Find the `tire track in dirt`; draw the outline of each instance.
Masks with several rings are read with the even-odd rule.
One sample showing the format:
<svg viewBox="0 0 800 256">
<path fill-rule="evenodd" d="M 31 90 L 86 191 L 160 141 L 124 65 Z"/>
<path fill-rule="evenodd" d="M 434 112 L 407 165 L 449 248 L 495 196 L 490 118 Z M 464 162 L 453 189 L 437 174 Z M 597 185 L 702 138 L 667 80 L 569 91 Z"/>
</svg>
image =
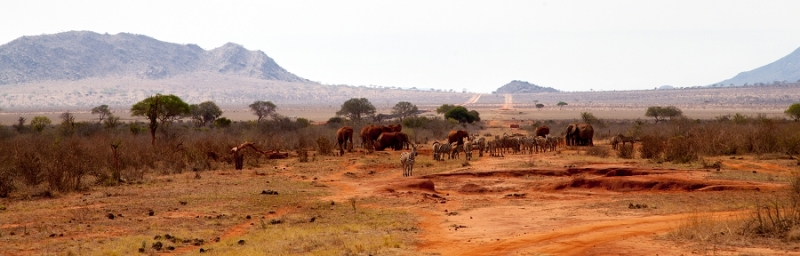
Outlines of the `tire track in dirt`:
<svg viewBox="0 0 800 256">
<path fill-rule="evenodd" d="M 482 94 L 477 94 L 473 96 L 468 100 L 468 101 L 462 104 L 459 104 L 459 106 L 468 106 L 468 105 L 476 103 L 480 99 L 481 95 Z"/>
<path fill-rule="evenodd" d="M 601 244 L 613 242 L 637 236 L 650 235 L 666 232 L 679 226 L 687 219 L 699 217 L 712 217 L 716 220 L 733 219 L 741 216 L 742 211 L 727 211 L 721 212 L 689 213 L 669 215 L 651 216 L 610 221 L 605 221 L 576 226 L 545 233 L 530 234 L 507 239 L 490 244 L 486 244 L 465 250 L 471 254 L 482 255 L 502 255 L 521 252 L 521 251 L 561 255 L 577 255 L 585 253 L 593 247 Z"/>
</svg>

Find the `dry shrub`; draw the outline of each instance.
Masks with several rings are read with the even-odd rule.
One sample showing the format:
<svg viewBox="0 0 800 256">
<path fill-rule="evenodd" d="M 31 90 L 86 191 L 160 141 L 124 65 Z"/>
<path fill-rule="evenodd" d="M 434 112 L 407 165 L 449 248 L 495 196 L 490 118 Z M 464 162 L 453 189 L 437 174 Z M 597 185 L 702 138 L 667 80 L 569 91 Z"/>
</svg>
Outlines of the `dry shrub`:
<svg viewBox="0 0 800 256">
<path fill-rule="evenodd" d="M 332 153 L 334 145 L 331 142 L 328 138 L 324 137 L 320 137 L 316 140 L 318 148 L 318 152 L 322 155 L 328 155 Z"/>
<path fill-rule="evenodd" d="M 586 149 L 586 154 L 588 155 L 605 158 L 609 156 L 610 152 L 608 148 L 604 147 L 596 146 L 592 146 L 594 147 L 588 147 L 588 149 Z"/>
<path fill-rule="evenodd" d="M 668 139 L 664 152 L 664 156 L 665 160 L 674 162 L 679 163 L 686 163 L 694 161 L 698 159 L 698 155 L 695 149 L 694 144 L 692 140 L 683 136 L 676 136 Z"/>
<path fill-rule="evenodd" d="M 746 235 L 752 235 L 770 238 L 779 238 L 788 241 L 793 241 L 800 240 L 800 175 L 796 174 L 791 180 L 791 184 L 784 194 L 775 195 L 775 197 L 765 202 L 758 202 L 749 219 L 745 221 L 742 233 Z"/>
<path fill-rule="evenodd" d="M 13 183 L 13 179 L 12 172 L 6 169 L 0 169 L 0 198 L 4 198 L 8 196 L 15 188 Z"/>
<path fill-rule="evenodd" d="M 619 158 L 630 159 L 634 158 L 634 152 L 633 145 L 619 145 L 618 148 L 617 155 Z"/>
<path fill-rule="evenodd" d="M 646 135 L 641 137 L 641 145 L 639 149 L 641 157 L 647 159 L 659 159 L 664 151 L 664 146 L 665 142 L 664 139 L 658 136 L 650 135 Z"/>
<path fill-rule="evenodd" d="M 309 162 L 308 150 L 299 150 L 298 153 L 298 161 L 301 162 Z"/>
</svg>

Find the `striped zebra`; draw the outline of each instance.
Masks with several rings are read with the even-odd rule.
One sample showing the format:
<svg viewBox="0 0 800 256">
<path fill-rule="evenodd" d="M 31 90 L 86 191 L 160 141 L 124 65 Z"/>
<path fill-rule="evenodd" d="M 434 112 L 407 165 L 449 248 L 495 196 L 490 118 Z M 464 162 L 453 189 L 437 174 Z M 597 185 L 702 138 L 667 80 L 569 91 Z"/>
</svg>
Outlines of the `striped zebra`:
<svg viewBox="0 0 800 256">
<path fill-rule="evenodd" d="M 453 157 L 449 154 L 453 151 L 453 146 L 448 143 L 444 143 L 434 142 L 434 146 L 438 144 L 438 148 L 434 149 L 434 154 L 435 154 L 439 157 L 434 157 L 434 160 L 443 161 L 444 161 L 444 157 L 446 154 L 447 158 L 447 159 L 451 159 Z"/>
<path fill-rule="evenodd" d="M 465 159 L 468 161 L 470 161 L 472 157 L 473 144 L 471 140 L 467 140 L 464 145 L 465 153 Z"/>
<path fill-rule="evenodd" d="M 465 144 L 457 144 L 456 146 L 452 147 L 452 150 L 450 154 L 451 155 L 451 159 L 459 159 L 460 152 L 465 152 Z"/>
<path fill-rule="evenodd" d="M 406 177 L 412 176 L 412 172 L 415 161 L 415 159 L 418 153 L 417 154 L 417 149 L 416 145 L 412 144 L 411 143 L 411 148 L 412 148 L 410 152 L 405 152 L 401 153 L 400 157 L 400 161 L 403 169 L 403 176 Z"/>
<path fill-rule="evenodd" d="M 634 137 L 625 136 L 622 134 L 618 134 L 618 135 L 613 137 L 611 141 L 612 147 L 612 149 L 616 150 L 619 143 L 621 143 L 624 147 L 627 143 L 631 143 L 632 147 L 636 140 Z"/>
</svg>

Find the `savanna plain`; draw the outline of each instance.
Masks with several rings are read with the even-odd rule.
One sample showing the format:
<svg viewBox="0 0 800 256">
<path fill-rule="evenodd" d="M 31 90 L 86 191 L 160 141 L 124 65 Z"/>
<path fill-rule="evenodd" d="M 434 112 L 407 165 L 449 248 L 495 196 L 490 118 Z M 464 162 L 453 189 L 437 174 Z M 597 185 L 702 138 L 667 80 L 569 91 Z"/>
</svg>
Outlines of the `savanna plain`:
<svg viewBox="0 0 800 256">
<path fill-rule="evenodd" d="M 159 129 L 153 144 L 145 124 L 125 122 L 109 129 L 91 122 L 76 126 L 52 125 L 40 132 L 17 132 L 12 125 L 0 126 L 0 255 L 521 255 L 800 255 L 800 180 L 798 176 L 800 145 L 800 124 L 784 117 L 781 110 L 763 114 L 730 109 L 702 110 L 684 109 L 684 116 L 656 123 L 644 116 L 645 108 L 539 110 L 511 105 L 465 103 L 466 108 L 480 112 L 482 121 L 466 125 L 430 116 L 380 122 L 311 123 L 288 119 L 237 121 L 227 127 L 196 127 L 188 123 L 176 123 Z M 561 142 L 555 149 L 533 152 L 510 149 L 501 155 L 475 150 L 470 161 L 462 154 L 456 159 L 433 160 L 432 142 L 444 142 L 450 130 L 462 130 L 491 142 L 505 135 L 516 137 L 533 135 L 535 127 L 548 126 L 552 134 L 561 136 L 570 123 L 591 122 L 595 129 L 593 146 L 568 146 Z M 371 124 L 399 124 L 419 150 L 411 177 L 403 177 L 399 156 L 408 149 L 371 152 L 363 147 L 357 135 L 362 127 Z M 346 124 L 356 130 L 355 146 L 340 156 L 336 147 L 336 130 Z M 244 169 L 236 171 L 230 149 L 248 141 L 261 151 L 242 149 Z M 618 133 L 634 138 L 634 143 L 611 146 L 611 142 Z M 288 158 L 271 159 L 275 152 L 288 153 Z M 307 113 L 325 118 L 333 115 L 325 113 Z"/>
</svg>

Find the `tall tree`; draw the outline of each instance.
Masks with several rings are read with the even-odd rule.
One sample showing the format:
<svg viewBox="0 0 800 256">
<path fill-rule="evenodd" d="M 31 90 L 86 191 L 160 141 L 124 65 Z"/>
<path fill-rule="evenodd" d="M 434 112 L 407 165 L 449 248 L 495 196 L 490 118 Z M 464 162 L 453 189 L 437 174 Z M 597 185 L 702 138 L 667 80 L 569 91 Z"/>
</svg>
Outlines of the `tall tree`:
<svg viewBox="0 0 800 256">
<path fill-rule="evenodd" d="M 204 126 L 211 123 L 219 117 L 222 113 L 221 109 L 212 101 L 208 101 L 198 104 L 194 104 L 190 105 L 190 114 L 192 119 L 200 126 Z"/>
<path fill-rule="evenodd" d="M 559 106 L 559 110 L 560 110 L 564 107 L 563 106 L 569 105 L 566 102 L 560 101 L 555 105 Z"/>
<path fill-rule="evenodd" d="M 249 107 L 254 114 L 258 117 L 257 121 L 260 122 L 265 117 L 269 116 L 273 116 L 274 117 L 277 106 L 273 103 L 270 101 L 256 101 L 249 105 Z"/>
<path fill-rule="evenodd" d="M 369 116 L 374 115 L 376 109 L 373 105 L 368 99 L 364 98 L 353 98 L 343 103 L 340 110 L 336 112 L 336 115 L 345 116 L 349 118 L 354 121 L 360 121 L 362 118 L 362 116 Z"/>
<path fill-rule="evenodd" d="M 131 109 L 131 115 L 147 117 L 149 119 L 150 123 L 149 127 L 151 135 L 151 144 L 154 145 L 155 141 L 155 133 L 159 125 L 159 120 L 161 124 L 172 121 L 182 116 L 189 114 L 189 105 L 177 96 L 171 94 L 169 95 L 165 95 L 157 94 L 157 95 L 149 97 L 133 105 Z"/>
<path fill-rule="evenodd" d="M 393 109 L 392 113 L 400 117 L 400 121 L 402 121 L 405 117 L 414 116 L 415 116 L 418 111 L 418 107 L 409 102 L 403 101 L 401 101 L 396 104 L 393 108 Z"/>
<path fill-rule="evenodd" d="M 111 115 L 111 112 L 108 106 L 109 105 L 101 105 L 96 107 L 95 107 L 91 110 L 91 114 L 98 114 L 99 116 L 99 122 L 101 122 L 107 117 Z"/>
<path fill-rule="evenodd" d="M 800 120 L 800 103 L 795 103 L 791 105 L 784 113 L 788 115 L 796 121 Z"/>
</svg>

